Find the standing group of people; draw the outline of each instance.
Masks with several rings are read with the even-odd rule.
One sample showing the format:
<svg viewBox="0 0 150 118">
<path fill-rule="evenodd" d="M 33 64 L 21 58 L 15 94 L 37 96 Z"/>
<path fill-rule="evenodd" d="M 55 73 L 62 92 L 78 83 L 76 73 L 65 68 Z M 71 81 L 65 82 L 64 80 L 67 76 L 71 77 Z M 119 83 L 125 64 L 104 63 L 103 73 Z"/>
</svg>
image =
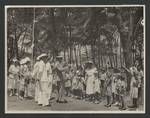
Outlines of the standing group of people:
<svg viewBox="0 0 150 118">
<path fill-rule="evenodd" d="M 12 64 L 10 66 L 8 72 L 8 90 L 9 96 L 17 95 L 19 99 L 30 98 L 34 98 L 35 102 L 36 102 L 40 105 L 45 106 L 50 106 L 50 101 L 52 97 L 52 93 L 56 93 L 56 102 L 61 103 L 67 103 L 67 97 L 70 97 L 87 101 L 97 104 L 106 99 L 106 107 L 110 107 L 113 105 L 119 106 L 119 110 L 126 110 L 126 98 L 128 95 L 132 104 L 129 108 L 138 108 L 138 101 L 142 99 L 143 91 L 143 71 L 139 70 L 135 67 L 131 67 L 130 69 L 124 68 L 119 69 L 111 68 L 104 68 L 99 71 L 91 60 L 82 65 L 77 68 L 75 64 L 68 64 L 64 62 L 62 56 L 57 56 L 54 62 L 50 61 L 50 57 L 45 53 L 44 53 L 37 57 L 34 65 L 31 69 L 31 62 L 30 58 L 26 57 L 19 62 L 17 59 L 14 59 Z"/>
</svg>

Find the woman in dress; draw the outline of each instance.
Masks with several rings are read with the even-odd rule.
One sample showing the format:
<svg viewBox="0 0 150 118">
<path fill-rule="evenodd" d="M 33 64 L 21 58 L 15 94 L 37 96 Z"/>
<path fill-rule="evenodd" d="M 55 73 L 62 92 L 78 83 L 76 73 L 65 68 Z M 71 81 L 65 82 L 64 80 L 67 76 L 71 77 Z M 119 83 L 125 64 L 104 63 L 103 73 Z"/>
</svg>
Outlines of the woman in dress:
<svg viewBox="0 0 150 118">
<path fill-rule="evenodd" d="M 94 84 L 95 76 L 94 75 L 97 70 L 93 65 L 93 64 L 90 60 L 87 64 L 87 69 L 85 70 L 86 74 L 85 73 L 86 83 L 86 94 L 90 101 L 93 101 L 94 93 Z"/>
</svg>

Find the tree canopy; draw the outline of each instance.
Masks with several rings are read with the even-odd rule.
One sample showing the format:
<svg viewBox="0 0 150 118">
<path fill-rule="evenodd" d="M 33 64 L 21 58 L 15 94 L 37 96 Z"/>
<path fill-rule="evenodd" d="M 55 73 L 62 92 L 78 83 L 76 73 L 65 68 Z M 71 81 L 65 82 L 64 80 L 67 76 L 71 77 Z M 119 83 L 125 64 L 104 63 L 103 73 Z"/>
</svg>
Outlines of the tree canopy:
<svg viewBox="0 0 150 118">
<path fill-rule="evenodd" d="M 77 7 L 69 8 L 61 8 L 54 8 L 9 8 L 7 11 L 7 25 L 8 33 L 7 31 L 8 49 L 8 64 L 13 57 L 22 58 L 27 55 L 34 59 L 41 53 L 44 52 L 49 53 L 55 57 L 55 56 L 59 54 L 63 54 L 65 60 L 69 63 L 76 62 L 77 66 L 86 60 L 92 59 L 95 64 L 99 67 L 104 67 L 108 62 L 110 66 L 117 67 L 124 65 L 128 67 L 138 62 L 138 66 L 139 65 L 143 64 L 143 50 L 144 52 L 143 43 L 143 26 L 141 22 L 143 18 L 143 7 L 103 7 L 81 8 L 75 8 Z"/>
</svg>

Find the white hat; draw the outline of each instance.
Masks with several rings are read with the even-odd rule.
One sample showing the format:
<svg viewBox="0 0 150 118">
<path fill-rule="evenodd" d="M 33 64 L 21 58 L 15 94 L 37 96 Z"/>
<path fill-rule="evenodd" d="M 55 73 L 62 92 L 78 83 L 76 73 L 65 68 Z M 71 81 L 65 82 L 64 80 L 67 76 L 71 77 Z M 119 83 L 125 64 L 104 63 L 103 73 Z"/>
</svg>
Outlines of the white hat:
<svg viewBox="0 0 150 118">
<path fill-rule="evenodd" d="M 31 61 L 29 57 L 25 57 L 27 58 L 22 59 L 20 62 L 21 65 Z"/>
<path fill-rule="evenodd" d="M 98 72 L 99 71 L 95 70 L 94 74 L 97 74 Z"/>
<path fill-rule="evenodd" d="M 29 57 L 26 57 L 25 59 L 26 63 L 31 61 Z"/>
<path fill-rule="evenodd" d="M 26 63 L 26 60 L 24 59 L 23 58 L 20 62 L 21 65 Z"/>
<path fill-rule="evenodd" d="M 38 60 L 39 60 L 39 56 L 35 59 Z"/>
<path fill-rule="evenodd" d="M 137 73 L 137 69 L 134 65 L 133 67 L 130 67 L 130 70 L 133 74 L 133 72 L 136 73 Z"/>
<path fill-rule="evenodd" d="M 15 62 L 19 61 L 15 58 L 11 61 Z"/>
<path fill-rule="evenodd" d="M 41 59 L 43 57 L 49 56 L 45 53 L 42 54 L 36 58 Z"/>
<path fill-rule="evenodd" d="M 93 62 L 91 61 L 87 61 L 84 63 L 89 64 L 93 64 Z"/>
<path fill-rule="evenodd" d="M 62 56 L 56 56 L 57 59 L 62 59 L 64 57 Z"/>
<path fill-rule="evenodd" d="M 93 64 L 93 62 L 91 61 L 89 61 L 87 62 Z"/>
</svg>

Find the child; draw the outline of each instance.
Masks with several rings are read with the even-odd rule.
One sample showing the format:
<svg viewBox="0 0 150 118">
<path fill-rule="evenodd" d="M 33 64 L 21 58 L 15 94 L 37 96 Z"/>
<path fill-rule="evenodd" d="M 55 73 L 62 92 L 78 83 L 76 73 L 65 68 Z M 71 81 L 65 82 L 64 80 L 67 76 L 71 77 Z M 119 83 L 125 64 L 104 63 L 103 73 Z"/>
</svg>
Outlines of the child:
<svg viewBox="0 0 150 118">
<path fill-rule="evenodd" d="M 129 108 L 137 108 L 137 104 L 138 94 L 138 82 L 137 77 L 135 72 L 134 71 L 131 79 L 130 88 L 130 96 L 132 100 L 133 104 L 132 106 L 129 106 Z"/>
<path fill-rule="evenodd" d="M 24 91 L 25 87 L 24 89 L 25 82 L 24 77 L 24 70 L 23 59 L 20 64 L 21 64 L 20 69 L 20 80 L 19 93 L 19 97 L 22 101 L 24 97 Z"/>
<path fill-rule="evenodd" d="M 77 79 L 78 75 L 77 77 L 78 72 L 79 71 L 77 71 L 72 80 L 72 96 L 73 98 L 77 98 L 77 93 L 78 85 L 78 80 Z"/>
<path fill-rule="evenodd" d="M 120 92 L 121 85 L 121 81 L 120 77 L 121 79 L 120 75 L 121 77 L 120 73 L 118 76 L 117 74 L 116 81 L 116 101 L 114 105 L 119 106 L 120 102 L 119 96 Z"/>
<path fill-rule="evenodd" d="M 106 74 L 105 70 L 103 68 L 100 76 L 101 84 L 101 96 L 104 97 L 105 95 L 105 89 L 106 87 L 105 86 Z"/>
<path fill-rule="evenodd" d="M 84 79 L 81 74 L 82 73 L 78 73 L 78 82 L 77 87 L 78 85 L 78 91 L 79 99 L 83 99 L 84 95 L 83 93 L 84 91 L 84 84 L 83 86 L 84 82 Z"/>
<path fill-rule="evenodd" d="M 69 72 L 70 71 L 66 71 L 65 76 L 66 76 L 65 79 L 65 84 L 66 96 L 68 96 L 69 97 L 71 93 L 71 80 Z"/>
<path fill-rule="evenodd" d="M 95 75 L 94 84 L 94 102 L 95 104 L 99 104 L 100 101 L 99 100 L 100 90 L 101 86 L 101 82 L 99 78 L 98 77 L 98 72 L 95 72 L 94 77 Z"/>
<path fill-rule="evenodd" d="M 120 79 L 121 81 L 120 80 L 120 85 L 119 94 L 120 92 L 119 96 L 121 104 L 119 108 L 121 110 L 126 110 L 124 97 L 125 97 L 126 90 L 126 86 L 125 79 L 122 75 Z"/>
<path fill-rule="evenodd" d="M 116 100 L 116 96 L 117 92 L 116 89 L 117 79 L 117 75 L 115 73 L 112 78 L 112 104 L 115 104 Z"/>
<path fill-rule="evenodd" d="M 86 75 L 85 73 L 86 83 L 86 94 L 89 99 L 90 102 L 93 102 L 94 94 L 94 81 L 95 77 L 94 74 L 97 70 L 98 69 L 94 66 L 93 62 L 89 61 L 87 67 L 86 71 L 85 69 Z"/>
<path fill-rule="evenodd" d="M 9 72 L 8 81 L 8 88 L 9 96 L 11 96 L 19 93 L 16 92 L 18 92 L 17 89 L 17 87 L 19 79 L 19 67 L 18 60 L 17 59 L 13 59 L 13 62 L 10 66 L 8 72 Z"/>
<path fill-rule="evenodd" d="M 107 103 L 105 106 L 107 107 L 111 107 L 111 102 L 112 90 L 111 86 L 112 80 L 112 76 L 110 72 L 107 72 L 107 73 L 106 86 L 105 84 L 106 88 L 106 91 Z"/>
</svg>

